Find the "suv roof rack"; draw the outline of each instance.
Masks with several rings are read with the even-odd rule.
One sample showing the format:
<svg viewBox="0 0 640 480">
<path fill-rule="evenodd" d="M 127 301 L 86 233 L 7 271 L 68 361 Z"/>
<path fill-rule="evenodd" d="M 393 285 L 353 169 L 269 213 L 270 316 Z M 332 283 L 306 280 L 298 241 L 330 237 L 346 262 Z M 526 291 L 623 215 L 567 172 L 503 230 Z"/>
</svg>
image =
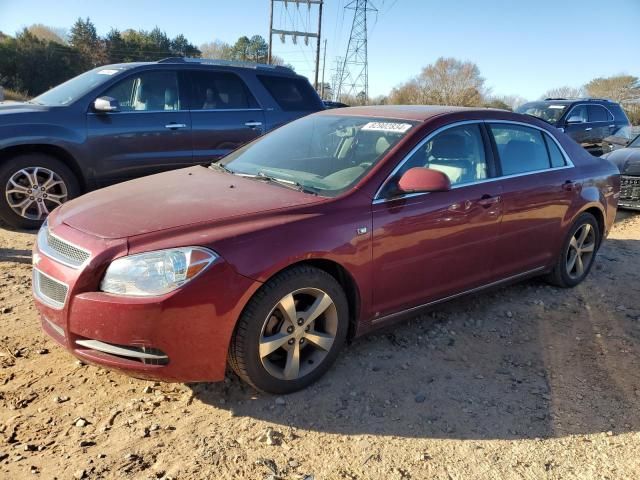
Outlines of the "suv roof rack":
<svg viewBox="0 0 640 480">
<path fill-rule="evenodd" d="M 198 58 L 188 57 L 168 57 L 157 61 L 157 63 L 189 63 L 207 65 L 224 66 L 248 68 L 287 72 L 288 73 L 295 73 L 291 68 L 283 66 L 240 61 L 237 61 L 218 59 Z"/>
<path fill-rule="evenodd" d="M 544 101 L 556 101 L 560 100 L 567 101 L 595 101 L 610 102 L 614 102 L 610 99 L 606 98 L 583 97 L 571 97 L 567 98 L 559 97 L 548 97 L 550 98 L 545 98 Z"/>
</svg>

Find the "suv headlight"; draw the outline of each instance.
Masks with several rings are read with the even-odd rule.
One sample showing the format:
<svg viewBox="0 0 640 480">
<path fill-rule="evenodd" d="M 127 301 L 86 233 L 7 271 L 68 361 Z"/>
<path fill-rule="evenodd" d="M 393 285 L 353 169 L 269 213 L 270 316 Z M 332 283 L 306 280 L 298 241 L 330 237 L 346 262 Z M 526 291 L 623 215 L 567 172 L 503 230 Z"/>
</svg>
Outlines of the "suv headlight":
<svg viewBox="0 0 640 480">
<path fill-rule="evenodd" d="M 100 286 L 101 290 L 108 293 L 131 296 L 153 296 L 165 294 L 174 290 L 187 283 L 203 271 L 219 257 L 213 251 L 200 247 L 182 247 L 172 249 L 153 251 L 124 257 L 114 260 L 108 267 Z"/>
</svg>

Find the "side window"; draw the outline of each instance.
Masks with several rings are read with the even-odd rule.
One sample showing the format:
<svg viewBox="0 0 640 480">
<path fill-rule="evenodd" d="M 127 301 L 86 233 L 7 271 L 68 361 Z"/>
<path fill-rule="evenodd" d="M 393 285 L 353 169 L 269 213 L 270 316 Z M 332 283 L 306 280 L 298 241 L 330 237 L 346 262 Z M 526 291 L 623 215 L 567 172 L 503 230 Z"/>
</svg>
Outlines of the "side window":
<svg viewBox="0 0 640 480">
<path fill-rule="evenodd" d="M 270 76 L 271 75 L 258 75 L 259 80 L 283 110 L 288 111 L 306 111 L 319 109 L 321 106 L 318 96 L 309 83 L 305 80 L 297 78 Z"/>
<path fill-rule="evenodd" d="M 606 122 L 608 117 L 607 112 L 602 106 L 596 105 L 589 105 L 588 110 L 589 122 Z"/>
<path fill-rule="evenodd" d="M 586 105 L 579 105 L 573 108 L 572 108 L 570 112 L 567 117 L 567 121 L 574 122 L 588 122 L 588 118 Z"/>
<path fill-rule="evenodd" d="M 560 150 L 556 143 L 548 134 L 544 134 L 545 141 L 548 149 L 551 165 L 553 168 L 565 166 L 566 162 L 564 156 Z"/>
<path fill-rule="evenodd" d="M 502 169 L 502 175 L 510 175 L 527 172 L 541 170 L 550 168 L 550 161 L 541 131 L 524 126 L 507 124 L 490 124 L 489 126 L 497 147 Z"/>
<path fill-rule="evenodd" d="M 193 91 L 191 105 L 191 110 L 217 110 L 257 108 L 258 104 L 254 97 L 248 89 L 243 80 L 236 74 L 224 72 L 206 71 L 195 71 L 193 74 Z"/>
<path fill-rule="evenodd" d="M 176 72 L 170 71 L 150 71 L 132 75 L 108 89 L 103 95 L 115 98 L 119 103 L 121 111 L 164 111 L 181 110 L 181 105 Z"/>
<path fill-rule="evenodd" d="M 397 181 L 403 173 L 414 167 L 424 167 L 434 169 L 445 173 L 449 178 L 452 185 L 461 185 L 488 178 L 488 171 L 482 135 L 478 124 L 469 124 L 450 128 L 438 134 L 428 141 L 407 160 L 397 175 Z"/>
</svg>

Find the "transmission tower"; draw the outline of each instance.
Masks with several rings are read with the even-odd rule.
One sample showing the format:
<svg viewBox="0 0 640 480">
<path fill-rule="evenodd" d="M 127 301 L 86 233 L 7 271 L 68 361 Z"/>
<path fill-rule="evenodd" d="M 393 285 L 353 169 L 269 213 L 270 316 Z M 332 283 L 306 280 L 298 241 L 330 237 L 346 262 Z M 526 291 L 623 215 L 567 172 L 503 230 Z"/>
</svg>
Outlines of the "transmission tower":
<svg viewBox="0 0 640 480">
<path fill-rule="evenodd" d="M 338 74 L 338 83 L 335 92 L 335 100 L 339 102 L 342 96 L 357 97 L 362 98 L 363 103 L 368 103 L 368 67 L 367 44 L 367 15 L 371 12 L 379 12 L 368 0 L 353 0 L 344 7 L 345 9 L 354 10 L 354 14 L 352 26 L 347 48 L 347 52 L 344 58 Z"/>
</svg>

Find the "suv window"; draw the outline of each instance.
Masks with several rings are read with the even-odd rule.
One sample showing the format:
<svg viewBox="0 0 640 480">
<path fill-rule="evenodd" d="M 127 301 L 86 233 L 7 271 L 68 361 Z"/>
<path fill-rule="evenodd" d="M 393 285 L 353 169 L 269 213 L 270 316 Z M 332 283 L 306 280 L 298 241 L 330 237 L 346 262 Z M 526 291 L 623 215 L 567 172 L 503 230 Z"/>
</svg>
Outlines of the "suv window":
<svg viewBox="0 0 640 480">
<path fill-rule="evenodd" d="M 191 105 L 191 110 L 213 110 L 257 108 L 258 104 L 255 98 L 249 91 L 243 80 L 237 75 L 232 73 L 211 71 L 195 71 L 193 74 L 193 91 Z"/>
<path fill-rule="evenodd" d="M 319 105 L 319 101 L 316 93 L 306 80 L 296 78 L 280 77 L 265 75 L 257 75 L 260 81 L 283 110 L 290 111 L 318 110 Z"/>
<path fill-rule="evenodd" d="M 615 118 L 616 121 L 621 121 L 626 123 L 629 124 L 629 121 L 626 115 L 620 105 L 616 103 L 611 103 L 607 105 L 609 109 L 613 114 Z"/>
<path fill-rule="evenodd" d="M 102 95 L 112 97 L 118 101 L 121 111 L 169 111 L 181 109 L 181 102 L 179 94 L 177 75 L 175 71 L 149 71 L 132 75 L 111 87 Z"/>
<path fill-rule="evenodd" d="M 542 132 L 536 129 L 518 125 L 500 124 L 490 124 L 489 126 L 497 147 L 501 163 L 503 175 L 509 175 L 546 169 L 550 168 L 550 161 Z"/>
<path fill-rule="evenodd" d="M 608 116 L 608 112 L 602 106 L 598 105 L 588 105 L 588 116 L 590 122 L 603 122 L 607 121 Z"/>
<path fill-rule="evenodd" d="M 405 163 L 397 175 L 396 179 L 412 167 L 425 167 L 441 171 L 448 176 L 452 185 L 458 185 L 470 183 L 488 178 L 488 172 L 482 135 L 478 124 L 470 124 L 450 128 L 436 135 L 415 152 Z"/>
<path fill-rule="evenodd" d="M 572 120 L 570 121 L 588 122 L 588 118 L 586 105 L 577 105 L 571 109 L 567 117 L 567 121 Z"/>
</svg>

